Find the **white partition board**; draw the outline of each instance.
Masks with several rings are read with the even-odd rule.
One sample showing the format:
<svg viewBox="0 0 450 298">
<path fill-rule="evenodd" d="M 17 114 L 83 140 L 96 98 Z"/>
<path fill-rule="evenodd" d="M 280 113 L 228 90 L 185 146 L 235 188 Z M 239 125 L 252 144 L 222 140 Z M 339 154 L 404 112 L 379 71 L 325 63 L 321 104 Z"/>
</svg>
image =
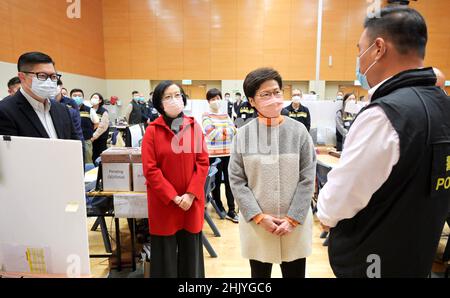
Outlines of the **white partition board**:
<svg viewBox="0 0 450 298">
<path fill-rule="evenodd" d="M 0 268 L 8 272 L 31 272 L 23 255 L 26 248 L 45 249 L 45 259 L 47 274 L 60 274 L 71 277 L 84 276 L 90 276 L 89 252 L 83 168 L 81 142 L 43 139 L 12 137 L 10 141 L 6 141 L 0 135 Z"/>
</svg>

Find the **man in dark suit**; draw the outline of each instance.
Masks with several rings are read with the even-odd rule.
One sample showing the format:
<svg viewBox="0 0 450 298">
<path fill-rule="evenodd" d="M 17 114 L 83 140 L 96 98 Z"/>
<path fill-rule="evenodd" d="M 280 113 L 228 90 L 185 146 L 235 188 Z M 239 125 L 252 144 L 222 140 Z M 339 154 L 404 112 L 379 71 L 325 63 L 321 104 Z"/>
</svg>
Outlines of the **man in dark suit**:
<svg viewBox="0 0 450 298">
<path fill-rule="evenodd" d="M 19 59 L 18 64 L 18 74 L 21 84 L 21 89 L 14 95 L 0 102 L 0 135 L 43 138 L 79 140 L 72 123 L 71 117 L 67 108 L 63 105 L 54 101 L 49 101 L 57 95 L 57 82 L 60 76 L 56 71 L 53 60 L 48 55 L 37 52 L 23 54 Z"/>
</svg>

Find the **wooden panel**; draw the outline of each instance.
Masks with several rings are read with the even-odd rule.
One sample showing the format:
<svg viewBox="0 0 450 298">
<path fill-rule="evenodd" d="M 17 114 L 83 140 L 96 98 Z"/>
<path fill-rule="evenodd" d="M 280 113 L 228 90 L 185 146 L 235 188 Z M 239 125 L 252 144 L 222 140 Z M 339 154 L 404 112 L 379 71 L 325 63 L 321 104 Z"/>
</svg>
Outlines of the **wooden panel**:
<svg viewBox="0 0 450 298">
<path fill-rule="evenodd" d="M 55 60 L 57 69 L 62 71 L 103 78 L 105 75 L 102 12 L 102 0 L 83 1 L 81 7 L 81 19 L 69 19 L 66 13 L 69 5 L 66 1 L 50 0 L 42 0 L 38 1 L 26 0 L 19 1 L 5 0 L 0 2 L 0 33 L 2 37 L 0 44 L 0 60 L 5 62 L 16 63 L 19 56 L 27 51 L 41 51 L 48 54 Z"/>
<path fill-rule="evenodd" d="M 11 9 L 8 1 L 0 1 L 0 36 L 3 38 L 0 38 L 0 60 L 10 62 L 14 62 L 17 58 L 14 52 L 12 41 L 13 37 L 12 38 L 11 13 Z"/>
<path fill-rule="evenodd" d="M 208 1 L 190 0 L 163 0 L 159 1 L 127 0 L 104 0 L 104 19 L 106 70 L 108 78 L 135 78 L 160 80 L 169 78 L 175 80 L 187 79 L 206 80 L 243 79 L 248 72 L 263 66 L 272 66 L 278 69 L 284 77 L 294 80 L 305 80 L 313 78 L 314 74 L 317 18 L 317 5 L 316 1 L 298 0 L 212 0 Z"/>
<path fill-rule="evenodd" d="M 411 6 L 419 11 L 424 17 L 427 23 L 429 38 L 425 62 L 425 66 L 432 66 L 441 69 L 446 75 L 448 80 L 450 76 L 450 23 L 448 20 L 448 15 L 450 6 L 448 1 L 436 0 L 429 0 L 425 1 L 412 2 Z"/>
<path fill-rule="evenodd" d="M 160 1 L 158 5 L 155 6 L 158 12 L 157 27 L 157 35 L 158 45 L 156 54 L 157 66 L 157 79 L 182 79 L 183 75 L 183 45 L 184 41 L 183 36 L 183 0 L 172 0 L 170 1 Z"/>
<path fill-rule="evenodd" d="M 157 41 L 156 37 L 157 23 L 157 12 L 149 1 L 145 0 L 135 0 L 129 1 L 130 31 L 131 67 L 132 79 L 147 79 L 150 77 L 156 77 L 157 71 Z"/>
<path fill-rule="evenodd" d="M 210 79 L 210 13 L 211 11 L 209 1 L 187 0 L 183 1 L 183 50 L 183 79 L 190 79 L 201 80 Z"/>
<path fill-rule="evenodd" d="M 291 10 L 292 2 L 289 0 L 266 0 L 264 9 L 263 46 L 263 65 L 267 66 L 271 66 L 278 70 L 283 75 L 288 72 L 290 65 L 290 47 L 291 43 L 290 39 L 291 33 L 291 16 L 292 8 Z"/>
<path fill-rule="evenodd" d="M 237 10 L 238 0 L 216 0 L 211 2 L 211 8 L 210 25 L 211 39 L 210 43 L 211 53 L 211 78 L 226 80 L 236 79 L 237 52 L 236 47 L 237 28 L 239 19 L 236 12 Z"/>
<path fill-rule="evenodd" d="M 317 16 L 318 6 L 317 1 L 292 0 L 291 28 L 290 41 L 291 42 L 290 51 L 290 65 L 288 73 L 282 77 L 287 80 L 311 80 L 315 79 L 316 51 L 317 29 Z"/>
<path fill-rule="evenodd" d="M 259 67 L 263 66 L 263 56 L 264 52 L 263 47 L 264 32 L 263 32 L 265 12 L 264 11 L 264 1 L 238 0 L 238 6 L 236 12 L 238 16 L 237 26 L 236 49 L 237 60 L 236 71 L 237 78 L 244 78 L 251 71 Z"/>
<path fill-rule="evenodd" d="M 359 0 L 324 0 L 324 4 L 322 36 L 321 65 L 320 73 L 321 80 L 341 80 L 354 81 L 356 78 L 355 72 L 356 66 L 356 58 L 358 54 L 356 46 L 363 31 L 363 24 L 368 6 L 367 2 Z M 332 56 L 332 66 L 329 66 L 329 57 Z"/>
</svg>

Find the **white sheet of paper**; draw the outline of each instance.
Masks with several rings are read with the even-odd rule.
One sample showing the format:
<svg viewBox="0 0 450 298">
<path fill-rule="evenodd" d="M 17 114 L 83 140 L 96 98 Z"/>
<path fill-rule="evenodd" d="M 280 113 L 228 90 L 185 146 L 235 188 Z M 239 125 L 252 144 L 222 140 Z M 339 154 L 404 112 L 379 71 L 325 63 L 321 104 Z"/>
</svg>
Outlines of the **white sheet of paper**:
<svg viewBox="0 0 450 298">
<path fill-rule="evenodd" d="M 148 218 L 148 211 L 147 194 L 115 194 L 114 197 L 114 202 L 115 218 L 135 218 L 139 219 Z"/>
</svg>

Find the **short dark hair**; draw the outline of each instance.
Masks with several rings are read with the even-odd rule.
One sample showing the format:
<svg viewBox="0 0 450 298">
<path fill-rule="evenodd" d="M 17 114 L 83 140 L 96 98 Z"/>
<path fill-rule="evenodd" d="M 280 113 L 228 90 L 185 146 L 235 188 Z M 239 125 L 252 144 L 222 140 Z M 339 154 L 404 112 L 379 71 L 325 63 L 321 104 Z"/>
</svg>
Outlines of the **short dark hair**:
<svg viewBox="0 0 450 298">
<path fill-rule="evenodd" d="M 260 68 L 255 70 L 248 74 L 244 82 L 244 92 L 247 98 L 254 98 L 257 91 L 264 82 L 271 80 L 275 80 L 278 84 L 280 89 L 282 89 L 282 79 L 281 75 L 277 71 L 272 68 Z"/>
<path fill-rule="evenodd" d="M 99 93 L 95 93 L 91 95 L 90 99 L 92 99 L 93 96 L 97 95 L 101 101 L 101 104 L 100 102 L 99 107 L 102 107 L 104 104 L 104 100 L 103 96 Z"/>
<path fill-rule="evenodd" d="M 58 86 L 62 86 L 63 84 L 63 82 L 59 79 L 58 78 L 57 85 Z"/>
<path fill-rule="evenodd" d="M 222 94 L 220 90 L 216 88 L 212 88 L 214 89 L 211 89 L 207 92 L 206 97 L 206 98 L 208 102 L 213 98 L 217 96 L 220 96 L 221 100 L 222 98 Z"/>
<path fill-rule="evenodd" d="M 133 91 L 132 94 L 133 97 L 135 94 L 139 94 L 139 91 Z"/>
<path fill-rule="evenodd" d="M 30 71 L 33 66 L 37 64 L 51 64 L 55 65 L 55 64 L 51 57 L 46 54 L 39 52 L 30 52 L 28 53 L 23 54 L 19 57 L 18 64 L 18 70 L 19 72 Z"/>
<path fill-rule="evenodd" d="M 184 104 L 186 107 L 187 101 L 186 96 L 184 91 L 182 87 L 179 85 L 170 80 L 166 80 L 158 84 L 154 91 L 153 98 L 153 104 L 155 108 L 161 115 L 165 115 L 162 103 L 162 101 L 164 94 L 165 90 L 171 86 L 174 85 L 178 86 L 181 92 Z"/>
<path fill-rule="evenodd" d="M 10 88 L 18 84 L 21 84 L 19 77 L 14 77 L 10 79 L 7 84 L 7 87 Z"/>
<path fill-rule="evenodd" d="M 241 96 L 243 95 L 239 92 L 237 92 L 236 91 L 235 96 Z"/>
<path fill-rule="evenodd" d="M 61 90 L 65 90 L 67 93 L 68 90 L 64 87 L 62 88 L 61 89 Z"/>
<path fill-rule="evenodd" d="M 226 95 L 230 96 L 230 93 L 226 92 L 228 93 L 225 93 L 225 96 L 228 96 Z"/>
<path fill-rule="evenodd" d="M 364 28 L 366 28 L 370 39 L 374 40 L 378 37 L 382 37 L 392 42 L 397 50 L 402 55 L 406 55 L 412 53 L 416 53 L 419 57 L 424 58 L 426 51 L 426 46 L 428 39 L 427 25 L 422 15 L 414 9 L 400 5 L 393 5 L 381 9 L 380 16 L 379 18 L 366 18 L 364 24 Z"/>
<path fill-rule="evenodd" d="M 84 98 L 84 94 L 83 90 L 79 89 L 72 89 L 70 93 L 70 97 L 72 97 L 73 93 L 79 92 L 82 93 L 82 94 Z"/>
</svg>

